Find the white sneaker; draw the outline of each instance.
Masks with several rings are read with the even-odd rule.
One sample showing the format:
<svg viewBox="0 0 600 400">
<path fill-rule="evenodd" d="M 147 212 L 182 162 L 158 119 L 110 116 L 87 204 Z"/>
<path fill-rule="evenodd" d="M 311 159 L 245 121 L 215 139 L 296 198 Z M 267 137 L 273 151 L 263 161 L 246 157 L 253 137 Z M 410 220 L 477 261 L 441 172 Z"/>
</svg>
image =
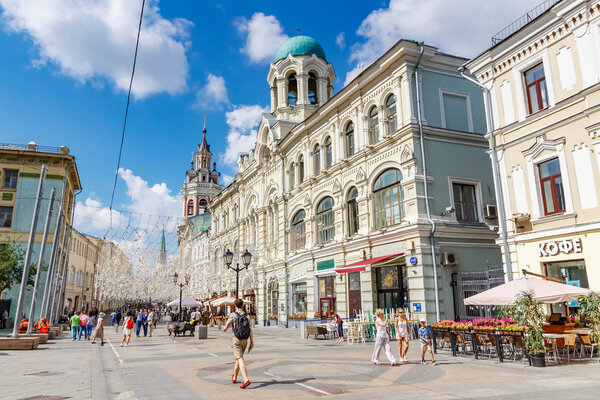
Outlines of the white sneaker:
<svg viewBox="0 0 600 400">
<path fill-rule="evenodd" d="M 408 361 L 406 357 L 403 357 L 403 361 L 406 362 Z"/>
<path fill-rule="evenodd" d="M 123 343 L 122 344 L 121 342 L 120 347 L 123 347 Z"/>
</svg>

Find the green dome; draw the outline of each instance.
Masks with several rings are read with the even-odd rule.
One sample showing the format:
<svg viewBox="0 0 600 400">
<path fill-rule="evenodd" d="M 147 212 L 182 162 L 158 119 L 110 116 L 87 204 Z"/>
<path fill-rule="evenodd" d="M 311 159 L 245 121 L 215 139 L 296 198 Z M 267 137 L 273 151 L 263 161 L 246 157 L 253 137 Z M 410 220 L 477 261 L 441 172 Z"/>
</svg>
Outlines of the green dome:
<svg viewBox="0 0 600 400">
<path fill-rule="evenodd" d="M 296 36 L 288 39 L 277 49 L 275 60 L 276 62 L 288 56 L 288 54 L 295 55 L 310 55 L 314 54 L 318 57 L 326 61 L 325 52 L 319 43 L 313 38 L 306 36 Z"/>
</svg>

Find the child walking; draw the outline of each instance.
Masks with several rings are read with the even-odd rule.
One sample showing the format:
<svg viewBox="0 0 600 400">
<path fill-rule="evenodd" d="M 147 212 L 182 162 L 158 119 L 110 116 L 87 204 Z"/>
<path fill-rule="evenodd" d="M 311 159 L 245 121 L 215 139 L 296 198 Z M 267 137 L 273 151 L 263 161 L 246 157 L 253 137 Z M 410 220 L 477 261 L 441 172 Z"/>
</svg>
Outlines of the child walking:
<svg viewBox="0 0 600 400">
<path fill-rule="evenodd" d="M 425 353 L 427 349 L 431 357 L 432 363 L 433 365 L 437 365 L 437 361 L 435 361 L 431 343 L 431 329 L 427 325 L 427 321 L 421 318 L 420 323 L 421 326 L 418 331 L 419 337 L 421 344 L 421 364 L 427 365 L 427 363 L 425 360 Z"/>
</svg>

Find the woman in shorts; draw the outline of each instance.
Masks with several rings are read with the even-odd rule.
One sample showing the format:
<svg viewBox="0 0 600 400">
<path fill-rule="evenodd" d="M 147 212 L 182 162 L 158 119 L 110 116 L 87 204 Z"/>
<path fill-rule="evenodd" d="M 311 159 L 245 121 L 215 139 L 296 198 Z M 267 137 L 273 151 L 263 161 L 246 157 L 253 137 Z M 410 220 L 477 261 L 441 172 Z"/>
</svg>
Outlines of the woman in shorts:
<svg viewBox="0 0 600 400">
<path fill-rule="evenodd" d="M 408 321 L 405 315 L 404 310 L 400 308 L 397 311 L 397 316 L 395 320 L 394 324 L 396 328 L 396 336 L 398 343 L 399 361 L 403 362 L 407 361 L 406 355 L 408 351 L 410 337 L 408 325 Z"/>
<path fill-rule="evenodd" d="M 123 345 L 128 346 L 129 342 L 130 342 L 130 338 L 134 328 L 133 314 L 130 311 L 125 318 L 123 324 L 123 335 L 122 340 L 120 346 L 123 347 Z"/>
</svg>

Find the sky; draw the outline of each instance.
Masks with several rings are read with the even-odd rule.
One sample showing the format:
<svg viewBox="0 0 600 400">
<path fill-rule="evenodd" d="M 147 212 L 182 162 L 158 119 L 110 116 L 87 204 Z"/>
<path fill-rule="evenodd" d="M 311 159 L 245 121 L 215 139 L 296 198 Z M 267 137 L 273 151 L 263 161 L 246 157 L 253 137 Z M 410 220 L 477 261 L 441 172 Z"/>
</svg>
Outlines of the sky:
<svg viewBox="0 0 600 400">
<path fill-rule="evenodd" d="M 146 0 L 135 78 L 114 204 L 113 225 L 129 226 L 132 214 L 141 226 L 164 227 L 172 234 L 183 209 L 179 195 L 191 157 L 202 137 L 203 115 L 207 120 L 208 141 L 225 184 L 229 183 L 237 171 L 237 153 L 253 148 L 255 132 L 261 113 L 267 111 L 270 99 L 266 76 L 276 50 L 283 41 L 298 32 L 319 40 L 336 72 L 335 91 L 339 91 L 361 68 L 370 64 L 401 38 L 423 41 L 445 52 L 467 57 L 475 56 L 490 46 L 491 36 L 538 4 L 542 0 L 460 0 L 322 1 L 318 3 L 231 0 L 225 1 L 188 0 L 168 1 Z M 108 209 L 116 168 L 124 114 L 142 0 L 0 0 L 0 143 L 24 144 L 32 141 L 45 146 L 67 146 L 76 158 L 83 189 L 77 200 L 75 225 L 82 231 L 94 234 L 104 233 L 110 224 Z"/>
</svg>

